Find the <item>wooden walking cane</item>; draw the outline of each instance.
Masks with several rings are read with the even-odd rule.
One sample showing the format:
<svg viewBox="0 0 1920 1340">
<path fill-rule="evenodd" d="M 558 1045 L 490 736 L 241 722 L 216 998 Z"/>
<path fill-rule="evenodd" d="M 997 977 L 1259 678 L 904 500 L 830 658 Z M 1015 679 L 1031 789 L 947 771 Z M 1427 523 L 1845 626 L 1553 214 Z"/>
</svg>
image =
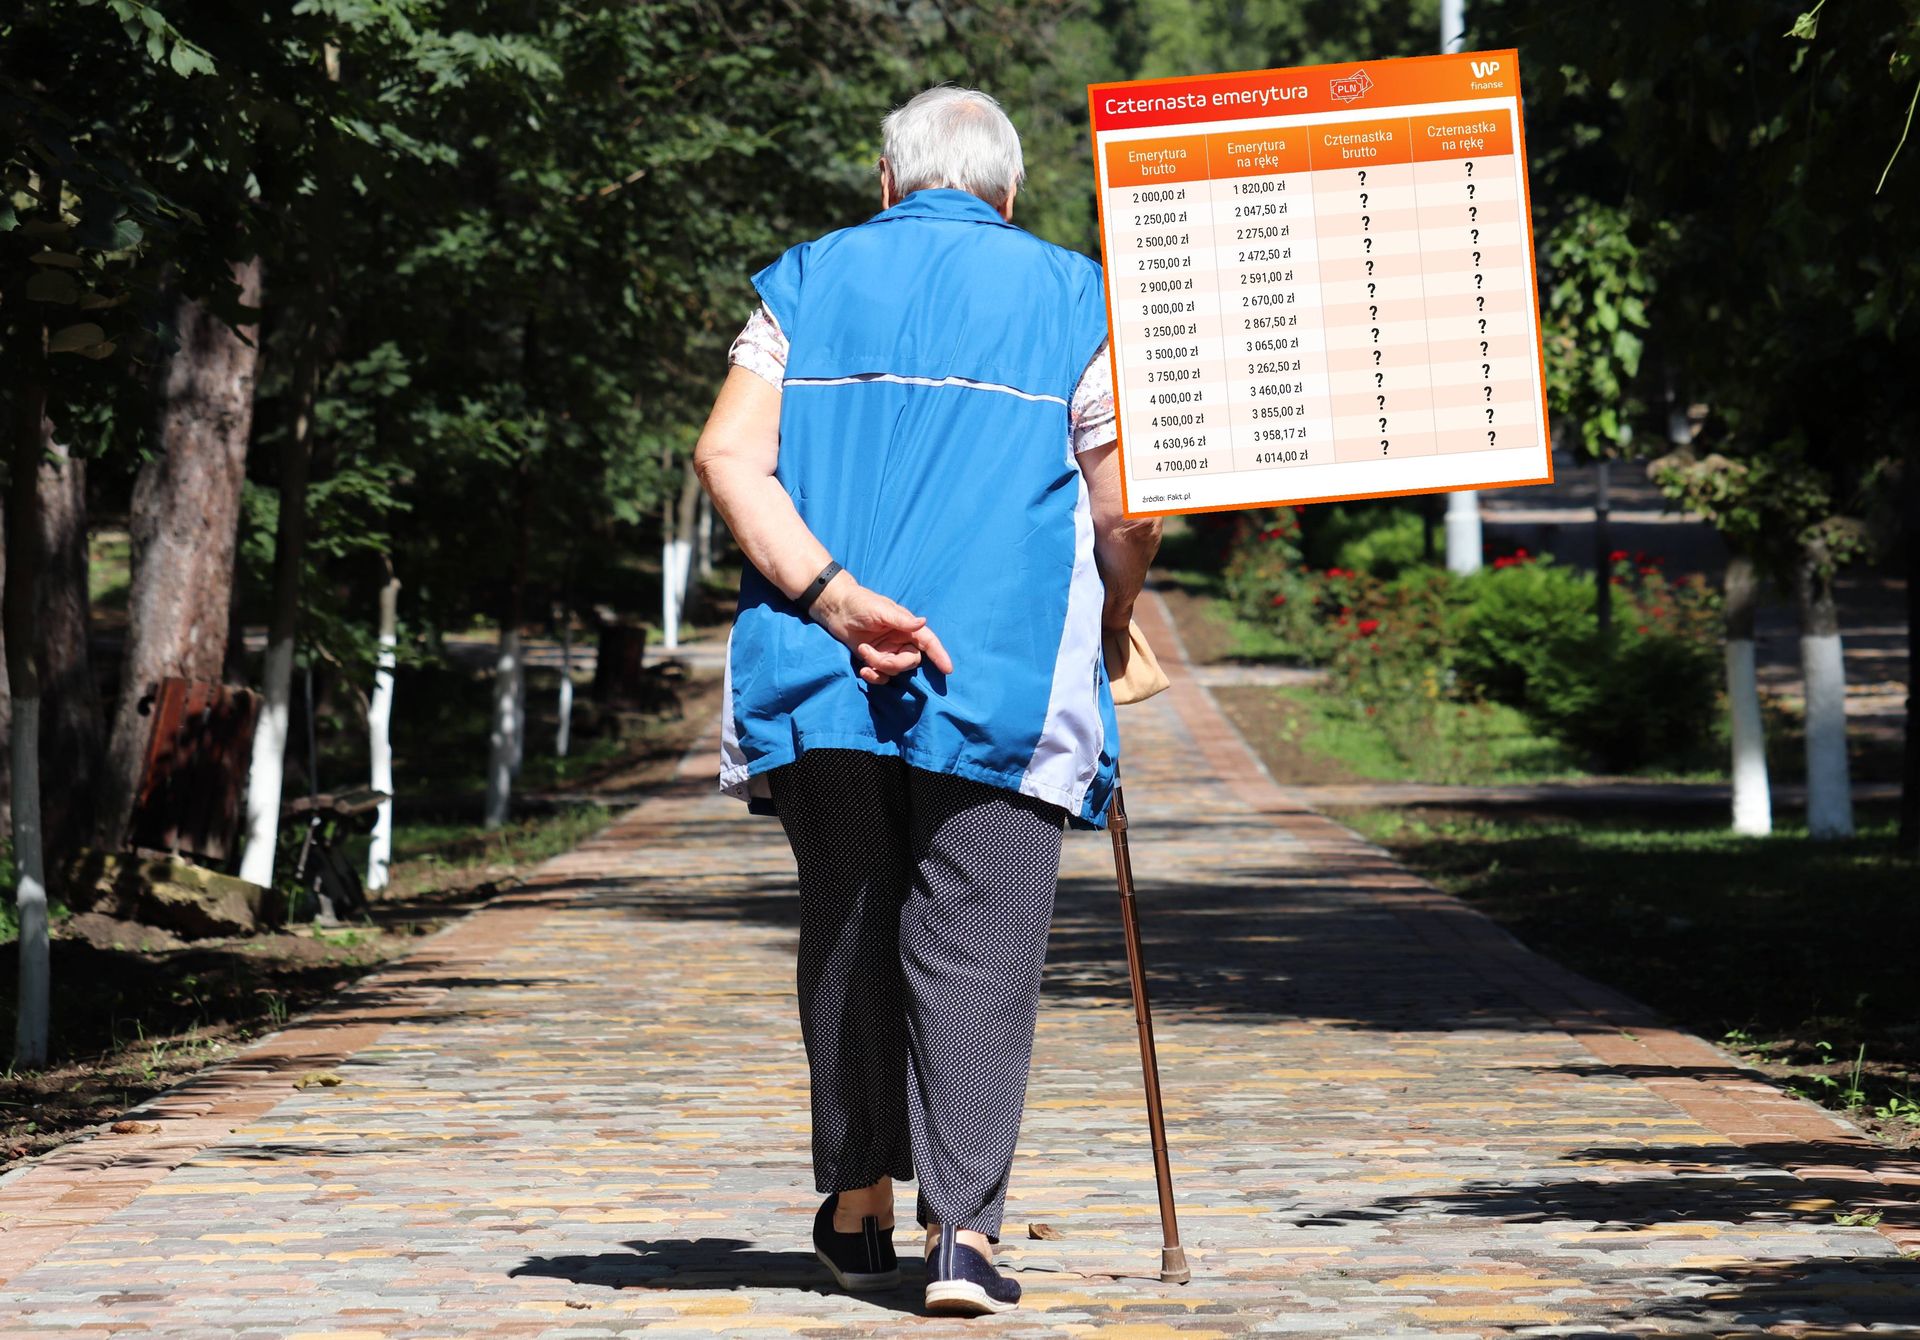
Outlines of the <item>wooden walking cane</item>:
<svg viewBox="0 0 1920 1340">
<path fill-rule="evenodd" d="M 1117 774 L 1108 819 L 1115 854 L 1116 876 L 1135 1016 L 1138 1032 L 1163 1237 L 1161 1281 L 1186 1284 L 1192 1279 L 1179 1234 L 1172 1185 L 1156 1051 L 1144 967 L 1128 841 L 1128 822 Z M 1110 673 L 1117 660 L 1123 673 L 1112 678 L 1114 701 L 1122 705 L 1138 702 L 1170 686 L 1136 624 L 1131 626 L 1126 650 L 1111 646 L 1105 650 Z"/>
</svg>

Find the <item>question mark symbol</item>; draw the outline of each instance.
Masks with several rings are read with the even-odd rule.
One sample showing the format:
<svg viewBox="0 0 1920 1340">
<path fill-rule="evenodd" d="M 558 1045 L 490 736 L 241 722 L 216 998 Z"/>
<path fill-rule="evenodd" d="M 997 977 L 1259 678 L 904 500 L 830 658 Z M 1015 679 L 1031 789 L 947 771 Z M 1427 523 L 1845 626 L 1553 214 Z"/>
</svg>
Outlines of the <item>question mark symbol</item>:
<svg viewBox="0 0 1920 1340">
<path fill-rule="evenodd" d="M 1362 191 L 1359 197 L 1360 202 L 1364 208 L 1366 207 L 1369 199 L 1368 193 Z"/>
<path fill-rule="evenodd" d="M 1476 187 L 1472 184 L 1468 184 L 1467 189 L 1470 200 L 1474 198 Z"/>
<path fill-rule="evenodd" d="M 1371 276 L 1374 272 L 1375 263 L 1370 259 L 1366 261 L 1366 267 L 1367 273 Z"/>
<path fill-rule="evenodd" d="M 1489 430 L 1487 434 L 1490 447 L 1494 445 L 1496 438 L 1496 434 L 1493 430 Z"/>
<path fill-rule="evenodd" d="M 1483 379 L 1490 379 L 1490 364 L 1483 363 Z"/>
<path fill-rule="evenodd" d="M 1484 296 L 1477 296 L 1476 301 L 1478 305 L 1478 310 L 1484 311 L 1485 301 Z"/>
<path fill-rule="evenodd" d="M 1492 389 L 1489 385 L 1484 388 L 1485 394 L 1485 399 L 1490 402 L 1492 393 Z"/>
<path fill-rule="evenodd" d="M 1494 412 L 1490 407 L 1486 411 L 1488 423 L 1492 423 L 1494 418 Z"/>
<path fill-rule="evenodd" d="M 1489 344 L 1487 340 L 1481 340 L 1480 345 L 1484 357 L 1487 355 Z"/>
<path fill-rule="evenodd" d="M 1375 373 L 1377 387 L 1383 385 L 1384 374 L 1379 372 Z"/>
<path fill-rule="evenodd" d="M 1385 399 L 1384 395 L 1377 395 L 1376 397 L 1378 408 L 1383 411 L 1385 406 Z"/>
<path fill-rule="evenodd" d="M 1474 263 L 1477 268 L 1481 263 L 1482 253 L 1476 249 L 1472 254 Z"/>
<path fill-rule="evenodd" d="M 1480 333 L 1484 335 L 1486 333 L 1487 325 L 1487 320 L 1483 317 L 1479 319 Z"/>
<path fill-rule="evenodd" d="M 1382 360 L 1382 351 L 1377 348 L 1372 351 L 1375 364 L 1378 366 Z"/>
<path fill-rule="evenodd" d="M 1372 244 L 1372 240 L 1369 236 L 1363 239 L 1364 250 L 1370 253 Z"/>
<path fill-rule="evenodd" d="M 1466 169 L 1466 175 L 1471 178 L 1474 168 L 1474 164 L 1472 160 L 1467 160 L 1465 165 Z"/>
<path fill-rule="evenodd" d="M 1376 295 L 1377 284 L 1370 282 L 1368 283 L 1369 297 L 1371 298 Z"/>
<path fill-rule="evenodd" d="M 1378 421 L 1379 421 L 1381 431 L 1386 431 L 1388 420 L 1384 417 L 1380 417 Z"/>
<path fill-rule="evenodd" d="M 1370 230 L 1370 215 L 1363 215 L 1362 219 L 1363 223 L 1363 231 Z"/>
<path fill-rule="evenodd" d="M 1370 319 L 1377 320 L 1377 313 L 1378 309 L 1377 305 L 1370 305 Z"/>
<path fill-rule="evenodd" d="M 1474 245 L 1478 246 L 1479 230 L 1475 228 L 1471 230 L 1471 239 Z"/>
<path fill-rule="evenodd" d="M 1477 289 L 1482 288 L 1484 283 L 1484 275 L 1477 272 L 1475 276 L 1476 284 Z"/>
<path fill-rule="evenodd" d="M 1470 222 L 1477 222 L 1477 205 L 1470 205 Z"/>
<path fill-rule="evenodd" d="M 1376 344 L 1379 341 L 1380 331 L 1378 327 L 1373 327 L 1371 331 L 1373 340 Z"/>
<path fill-rule="evenodd" d="M 1381 439 L 1381 450 L 1384 455 L 1388 452 L 1389 444 L 1387 439 Z"/>
<path fill-rule="evenodd" d="M 1367 175 L 1365 170 L 1360 170 L 1358 175 L 1359 175 L 1360 186 L 1364 187 L 1366 183 L 1366 177 Z"/>
</svg>

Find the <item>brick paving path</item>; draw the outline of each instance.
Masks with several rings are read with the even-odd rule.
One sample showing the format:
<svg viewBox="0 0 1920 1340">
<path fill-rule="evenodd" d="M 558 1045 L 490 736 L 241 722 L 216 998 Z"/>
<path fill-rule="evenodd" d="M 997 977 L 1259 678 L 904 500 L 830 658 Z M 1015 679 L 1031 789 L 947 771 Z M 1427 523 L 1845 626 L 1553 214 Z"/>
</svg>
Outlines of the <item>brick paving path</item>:
<svg viewBox="0 0 1920 1340">
<path fill-rule="evenodd" d="M 1540 959 L 1264 778 L 1199 685 L 1174 664 L 1175 689 L 1124 716 L 1130 801 L 1192 1285 L 1160 1285 L 1153 1190 L 1105 837 L 1070 840 L 1003 1260 L 1020 1272 L 1029 1301 L 1011 1317 L 966 1323 L 918 1317 L 916 1286 L 861 1300 L 826 1291 L 805 1240 L 812 1212 L 802 1051 L 790 1001 L 794 898 L 779 828 L 711 795 L 704 749 L 667 792 L 333 1004 L 136 1111 L 159 1129 L 75 1143 L 0 1180 L 0 1334 L 273 1337 L 892 1335 L 907 1333 L 1146 1337 L 1920 1333 L 1920 1168 L 1876 1148 L 1830 1115 L 1756 1082 L 1725 1055 Z M 311 1069 L 332 1069 L 339 1086 L 292 1088 Z M 1054 1224 L 1060 1240 L 1019 1238 L 1026 1222 Z M 1878 1211 L 1879 1227 L 1835 1220 Z M 1171 646 L 1156 609 L 1148 632 Z"/>
</svg>

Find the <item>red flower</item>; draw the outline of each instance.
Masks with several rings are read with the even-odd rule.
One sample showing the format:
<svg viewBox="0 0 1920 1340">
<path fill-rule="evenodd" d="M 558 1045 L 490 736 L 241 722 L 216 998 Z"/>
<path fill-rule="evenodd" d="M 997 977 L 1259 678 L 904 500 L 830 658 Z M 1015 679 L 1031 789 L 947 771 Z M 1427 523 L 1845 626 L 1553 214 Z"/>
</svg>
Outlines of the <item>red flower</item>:
<svg viewBox="0 0 1920 1340">
<path fill-rule="evenodd" d="M 1629 557 L 1628 551 L 1622 550 L 1614 550 L 1609 555 L 1609 562 L 1616 563 L 1628 561 Z"/>
<path fill-rule="evenodd" d="M 1370 635 L 1377 631 L 1380 626 L 1380 620 L 1371 618 L 1361 620 L 1357 626 L 1360 635 Z"/>
<path fill-rule="evenodd" d="M 1287 600 L 1287 595 L 1283 592 L 1274 594 L 1270 601 L 1270 606 L 1275 607 L 1279 607 L 1285 604 Z"/>
<path fill-rule="evenodd" d="M 1649 632 L 1648 625 L 1639 625 L 1637 630 L 1639 634 L 1645 635 Z"/>
<path fill-rule="evenodd" d="M 1375 715 L 1376 711 L 1376 707 L 1373 705 L 1368 705 L 1366 708 L 1366 715 L 1371 716 Z"/>
<path fill-rule="evenodd" d="M 1656 566 L 1649 564 L 1644 564 L 1637 568 L 1639 575 L 1646 576 L 1654 575 L 1659 571 Z"/>
</svg>

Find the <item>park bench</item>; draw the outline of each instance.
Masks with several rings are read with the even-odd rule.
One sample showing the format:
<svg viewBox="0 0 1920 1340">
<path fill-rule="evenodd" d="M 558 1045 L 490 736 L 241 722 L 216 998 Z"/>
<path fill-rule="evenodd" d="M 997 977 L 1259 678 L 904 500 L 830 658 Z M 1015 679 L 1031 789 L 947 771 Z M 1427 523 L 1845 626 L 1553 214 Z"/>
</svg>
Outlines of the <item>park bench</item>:
<svg viewBox="0 0 1920 1340">
<path fill-rule="evenodd" d="M 340 792 L 304 796 L 286 802 L 281 809 L 282 827 L 305 826 L 293 872 L 295 887 L 307 890 L 314 900 L 314 920 L 317 925 L 334 926 L 347 919 L 365 916 L 368 906 L 362 881 L 353 863 L 347 859 L 341 844 L 349 834 L 372 831 L 381 805 L 391 797 L 385 792 L 363 788 Z"/>
</svg>

